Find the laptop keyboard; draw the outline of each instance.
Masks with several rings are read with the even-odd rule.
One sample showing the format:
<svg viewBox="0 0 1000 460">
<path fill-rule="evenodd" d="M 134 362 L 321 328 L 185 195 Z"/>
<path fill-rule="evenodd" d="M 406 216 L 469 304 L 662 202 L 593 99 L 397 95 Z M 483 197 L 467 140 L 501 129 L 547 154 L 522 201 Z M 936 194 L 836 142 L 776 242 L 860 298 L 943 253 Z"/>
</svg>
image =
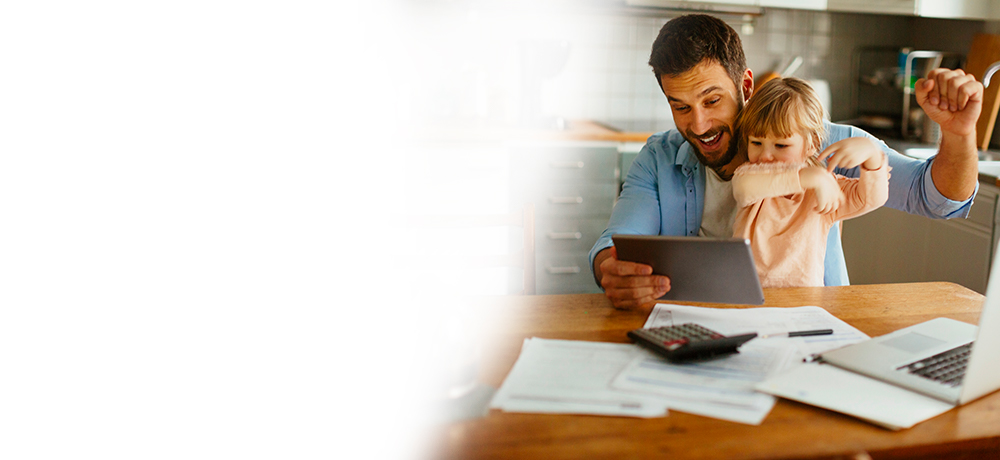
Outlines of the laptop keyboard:
<svg viewBox="0 0 1000 460">
<path fill-rule="evenodd" d="M 971 351 L 972 343 L 970 343 L 901 367 L 896 370 L 904 370 L 912 374 L 934 380 L 953 387 L 959 386 L 964 376 L 969 356 Z"/>
</svg>

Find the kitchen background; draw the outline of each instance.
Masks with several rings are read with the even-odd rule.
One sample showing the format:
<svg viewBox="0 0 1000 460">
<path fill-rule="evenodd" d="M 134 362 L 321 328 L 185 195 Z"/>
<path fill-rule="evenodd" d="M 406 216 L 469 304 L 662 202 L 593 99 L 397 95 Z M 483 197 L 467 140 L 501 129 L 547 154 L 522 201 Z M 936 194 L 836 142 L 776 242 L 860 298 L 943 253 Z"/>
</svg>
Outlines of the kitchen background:
<svg viewBox="0 0 1000 460">
<path fill-rule="evenodd" d="M 478 2 L 426 2 L 410 5 L 399 25 L 401 38 L 392 57 L 402 73 L 394 90 L 393 120 L 398 131 L 411 140 L 405 157 L 406 191 L 398 206 L 409 216 L 446 215 L 479 215 L 520 210 L 522 202 L 536 202 L 537 293 L 597 292 L 585 254 L 605 225 L 620 182 L 642 142 L 603 142 L 566 135 L 592 121 L 624 131 L 653 132 L 673 128 L 671 113 L 647 63 L 650 47 L 663 23 L 687 11 L 607 6 L 608 2 Z M 869 59 L 895 66 L 901 49 L 938 51 L 950 57 L 944 65 L 961 66 L 975 34 L 1000 32 L 999 21 L 978 19 L 946 19 L 898 15 L 750 7 L 753 14 L 712 13 L 729 22 L 741 35 L 749 66 L 756 76 L 786 67 L 797 56 L 802 62 L 792 75 L 809 80 L 828 95 L 829 118 L 861 125 L 859 108 L 880 113 L 897 126 L 891 129 L 867 128 L 884 139 L 898 132 L 903 96 L 901 90 L 874 90 L 858 83 L 877 68 Z M 416 260 L 481 253 L 492 255 L 520 250 L 520 235 L 515 229 L 495 228 L 474 231 L 419 228 L 409 230 L 405 251 Z M 444 280 L 455 289 L 464 287 L 471 293 L 507 293 L 520 291 L 521 272 L 498 268 L 475 270 L 440 267 L 421 271 L 411 279 L 415 290 L 438 285 Z M 613 157 L 601 171 L 582 172 L 577 191 L 569 192 L 572 180 L 535 172 L 532 165 L 540 158 L 564 161 L 572 150 L 588 156 L 587 169 Z M 966 286 L 982 291 L 992 252 L 994 195 L 981 192 L 985 228 L 977 228 L 975 252 L 986 263 Z M 914 272 L 912 265 L 948 265 L 910 257 L 899 277 L 853 266 L 848 255 L 852 280 L 907 281 L 935 275 Z M 845 248 L 876 240 L 866 233 L 852 240 L 845 229 Z M 576 212 L 551 203 L 568 198 L 581 201 Z M 893 263 L 865 259 L 866 266 L 886 265 L 884 272 L 894 273 Z M 575 241 L 550 241 L 553 235 L 578 235 Z M 877 228 L 885 225 L 881 220 L 867 226 Z"/>
<path fill-rule="evenodd" d="M 524 240 L 518 226 L 469 227 L 473 218 L 520 211 L 527 202 L 535 207 L 535 293 L 544 294 L 599 292 L 588 267 L 587 252 L 606 225 L 623 177 L 646 136 L 595 130 L 592 121 L 643 134 L 673 127 L 670 110 L 646 63 L 653 40 L 663 23 L 682 12 L 624 7 L 624 0 L 424 0 L 393 3 L 394 8 L 379 12 L 367 35 L 350 43 L 366 64 L 343 67 L 356 108 L 351 117 L 361 129 L 340 136 L 364 140 L 348 151 L 362 161 L 342 174 L 362 178 L 346 202 L 369 208 L 362 219 L 349 212 L 344 225 L 350 232 L 374 235 L 360 245 L 353 236 L 335 241 L 374 263 L 363 275 L 381 287 L 335 311 L 379 311 L 388 303 L 387 323 L 408 336 L 407 347 L 393 347 L 393 361 L 422 370 L 432 386 L 449 389 L 474 377 L 480 357 L 477 339 L 497 324 L 476 295 L 522 293 L 524 269 L 485 266 L 523 248 Z M 859 101 L 887 113 L 893 123 L 902 112 L 900 88 L 861 87 L 858 82 L 876 68 L 858 70 L 859 51 L 873 46 L 884 50 L 882 66 L 895 67 L 902 47 L 967 55 L 975 33 L 1000 33 L 1000 22 L 990 20 L 938 19 L 903 15 L 755 8 L 756 14 L 719 15 L 741 33 L 750 68 L 757 76 L 784 67 L 798 55 L 803 61 L 793 75 L 828 86 L 831 120 L 856 119 Z M 969 220 L 933 221 L 885 209 L 844 224 L 844 243 L 852 283 L 950 280 L 982 292 L 997 236 L 995 212 L 999 188 L 982 183 Z M 908 3 L 904 0 L 855 0 L 860 7 Z M 944 1 L 924 0 L 921 5 L 985 4 L 980 0 Z M 398 294 L 401 298 L 379 303 L 382 293 Z M 778 0 L 746 0 L 741 3 L 773 3 Z M 595 301 L 593 315 L 607 306 Z M 333 263 L 350 265 L 352 260 L 341 258 Z M 783 3 L 829 3 L 806 0 Z M 370 206 L 384 200 L 387 208 Z"/>
<path fill-rule="evenodd" d="M 531 115 L 596 120 L 643 120 L 654 126 L 672 127 L 670 110 L 647 64 L 651 45 L 662 25 L 676 15 L 693 12 L 600 8 L 506 8 L 483 2 L 475 3 L 448 2 L 412 11 L 410 41 L 400 44 L 406 51 L 408 81 L 404 83 L 402 121 L 405 125 L 430 119 L 466 122 L 516 123 Z M 868 47 L 932 50 L 965 55 L 975 33 L 1000 31 L 1000 21 L 925 18 L 910 16 L 764 8 L 759 15 L 714 13 L 740 32 L 750 69 L 759 76 L 800 55 L 804 60 L 793 76 L 828 82 L 831 95 L 831 119 L 840 121 L 854 117 L 856 87 L 853 67 L 859 50 Z"/>
</svg>

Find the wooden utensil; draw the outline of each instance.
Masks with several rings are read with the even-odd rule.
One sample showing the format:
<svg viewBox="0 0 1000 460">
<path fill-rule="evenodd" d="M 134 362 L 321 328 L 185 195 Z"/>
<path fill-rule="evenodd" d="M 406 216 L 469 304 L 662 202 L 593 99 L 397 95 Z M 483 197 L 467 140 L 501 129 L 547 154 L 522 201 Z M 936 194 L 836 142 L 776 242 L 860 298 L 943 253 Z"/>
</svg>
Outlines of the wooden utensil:
<svg viewBox="0 0 1000 460">
<path fill-rule="evenodd" d="M 981 81 L 987 68 L 994 62 L 1000 61 L 1000 35 L 979 33 L 975 35 L 969 50 L 965 68 L 966 73 L 973 75 L 977 80 Z M 985 90 L 982 111 L 977 122 L 977 147 L 981 150 L 987 150 L 1000 106 L 1000 81 L 995 81 Z"/>
</svg>

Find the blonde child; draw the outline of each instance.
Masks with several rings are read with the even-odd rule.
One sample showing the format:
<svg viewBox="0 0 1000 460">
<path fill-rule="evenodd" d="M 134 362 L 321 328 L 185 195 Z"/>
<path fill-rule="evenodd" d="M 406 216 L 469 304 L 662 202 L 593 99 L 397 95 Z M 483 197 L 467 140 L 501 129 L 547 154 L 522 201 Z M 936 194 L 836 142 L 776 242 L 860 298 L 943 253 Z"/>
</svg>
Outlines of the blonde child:
<svg viewBox="0 0 1000 460">
<path fill-rule="evenodd" d="M 886 156 L 873 141 L 862 137 L 848 139 L 834 144 L 820 152 L 824 134 L 823 109 L 811 87 L 804 81 L 793 78 L 779 78 L 764 84 L 750 99 L 736 120 L 735 131 L 739 137 L 739 151 L 748 161 L 737 169 L 733 178 L 733 190 L 739 209 L 734 226 L 734 236 L 750 239 L 758 274 L 764 287 L 823 286 L 825 248 L 829 230 L 836 222 L 864 214 L 883 205 L 888 197 L 889 166 Z M 860 178 L 854 179 L 832 174 L 834 167 L 852 168 L 860 165 Z M 826 168 L 819 162 L 827 160 Z"/>
</svg>

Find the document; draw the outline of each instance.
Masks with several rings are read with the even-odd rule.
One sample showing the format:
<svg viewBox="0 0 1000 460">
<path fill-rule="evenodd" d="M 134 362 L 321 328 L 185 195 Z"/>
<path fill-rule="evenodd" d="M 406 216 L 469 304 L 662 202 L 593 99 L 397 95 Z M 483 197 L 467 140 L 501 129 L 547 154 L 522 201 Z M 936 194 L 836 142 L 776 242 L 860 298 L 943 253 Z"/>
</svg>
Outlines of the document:
<svg viewBox="0 0 1000 460">
<path fill-rule="evenodd" d="M 754 339 L 741 346 L 738 354 L 721 359 L 691 364 L 673 364 L 648 351 L 633 359 L 612 382 L 614 388 L 658 395 L 667 398 L 670 409 L 754 425 L 761 423 L 776 402 L 773 396 L 756 391 L 756 385 L 795 366 L 808 356 L 867 339 L 866 335 L 819 307 L 811 306 L 791 308 L 712 308 L 667 304 L 657 304 L 645 323 L 645 328 L 695 323 L 726 335 L 734 335 L 755 332 L 760 335 L 818 329 L 833 329 L 833 335 Z"/>
<path fill-rule="evenodd" d="M 723 359 L 694 363 L 673 364 L 653 353 L 644 350 L 642 355 L 634 358 L 611 384 L 615 388 L 659 395 L 666 398 L 671 409 L 748 424 L 757 425 L 761 423 L 775 403 L 775 397 L 755 391 L 754 387 L 776 371 L 786 368 L 793 349 L 788 347 L 771 344 L 744 351 Z"/>
<path fill-rule="evenodd" d="M 531 338 L 525 340 L 519 358 L 491 402 L 491 407 L 513 412 L 583 414 L 641 417 L 661 417 L 667 415 L 667 402 L 653 395 L 631 392 L 612 388 L 610 383 L 630 361 L 643 352 L 636 345 L 628 344 L 541 339 Z"/>
<path fill-rule="evenodd" d="M 712 308 L 665 304 L 657 304 L 645 323 L 644 328 L 696 323 L 725 335 L 735 335 L 752 332 L 762 335 L 797 331 L 821 329 L 833 329 L 833 335 L 755 339 L 748 342 L 739 349 L 741 353 L 769 343 L 793 348 L 793 355 L 790 362 L 797 362 L 810 355 L 824 352 L 868 339 L 867 335 L 834 316 L 821 307 L 809 306 L 786 308 L 765 307 L 736 309 L 732 308 Z"/>
<path fill-rule="evenodd" d="M 653 327 L 689 323 L 696 323 L 727 335 L 754 332 L 764 334 L 816 329 L 833 329 L 834 335 L 806 337 L 754 339 L 741 346 L 739 353 L 722 359 L 690 364 L 671 364 L 656 354 L 634 344 L 608 343 L 531 338 L 524 341 L 520 356 L 491 402 L 491 407 L 512 412 L 582 414 L 642 417 L 664 417 L 669 409 L 748 424 L 760 424 L 775 404 L 775 396 L 757 390 L 759 384 L 791 368 L 805 356 L 867 339 L 866 335 L 818 307 L 721 309 L 665 304 L 658 304 L 648 318 L 645 327 Z"/>
<path fill-rule="evenodd" d="M 767 380 L 755 387 L 760 391 L 854 416 L 893 430 L 904 429 L 953 409 L 953 405 L 874 379 L 825 364 L 812 363 L 799 365 L 787 372 Z"/>
</svg>

